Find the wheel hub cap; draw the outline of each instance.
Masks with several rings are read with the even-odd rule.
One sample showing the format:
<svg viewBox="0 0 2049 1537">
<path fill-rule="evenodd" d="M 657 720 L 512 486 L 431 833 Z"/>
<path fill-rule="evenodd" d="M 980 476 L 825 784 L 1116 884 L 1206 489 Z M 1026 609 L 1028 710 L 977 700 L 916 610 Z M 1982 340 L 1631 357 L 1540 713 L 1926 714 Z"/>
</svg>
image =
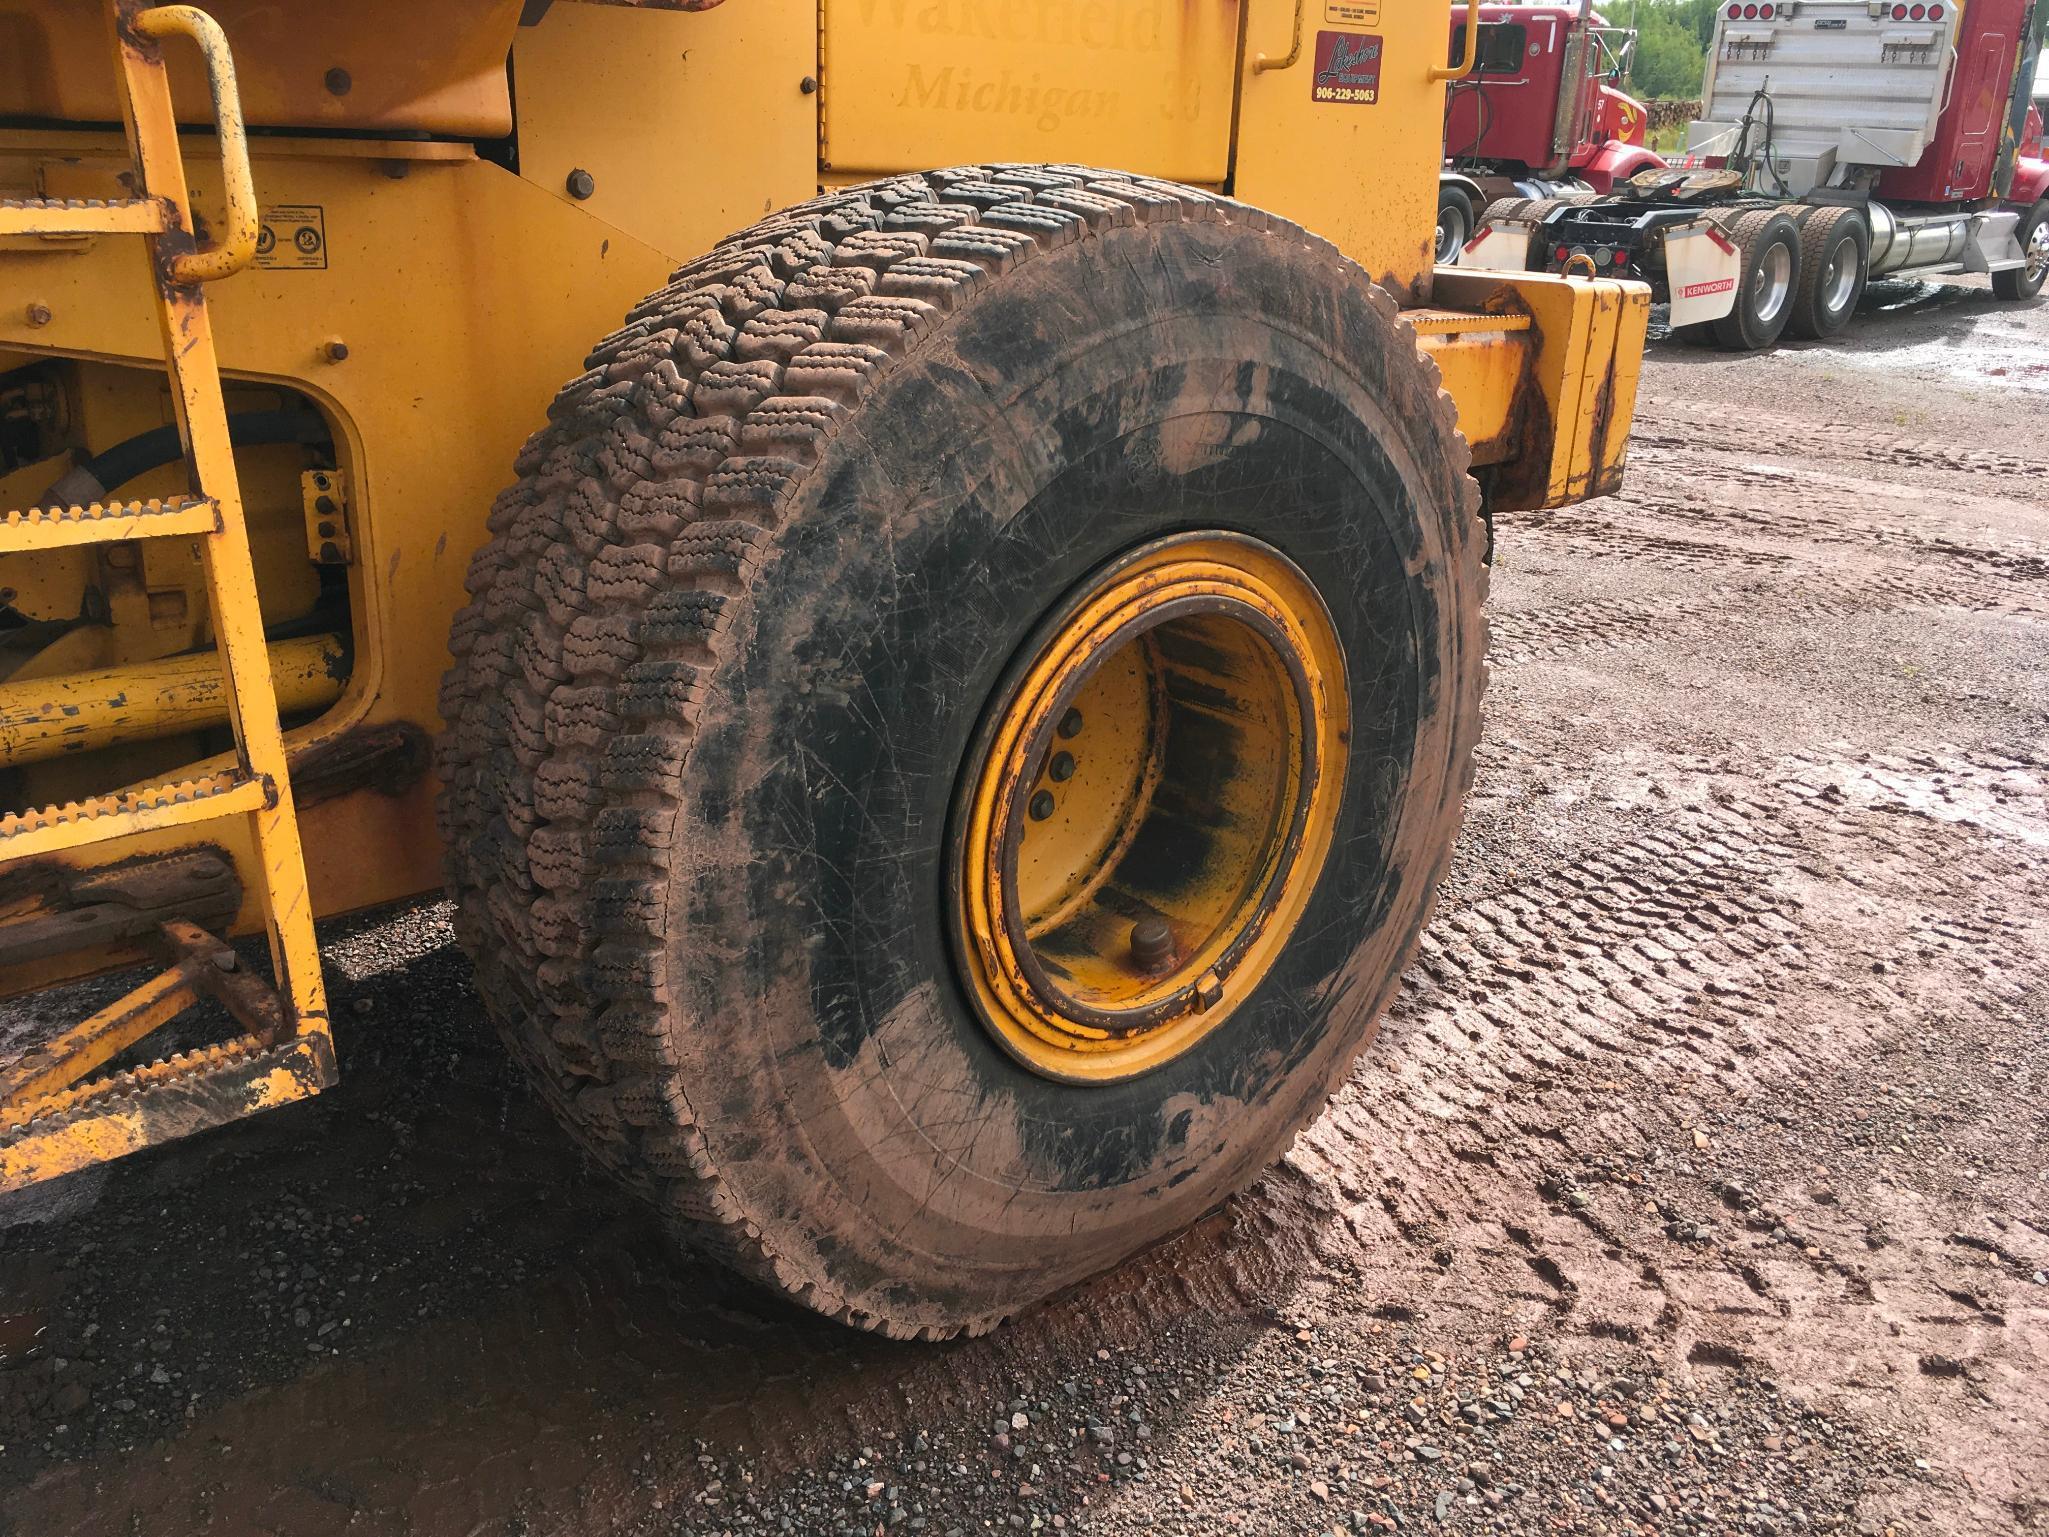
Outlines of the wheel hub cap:
<svg viewBox="0 0 2049 1537">
<path fill-rule="evenodd" d="M 1791 287 L 1792 253 L 1783 243 L 1775 243 L 1761 256 L 1752 280 L 1754 312 L 1760 321 L 1770 322 L 1784 305 Z"/>
<path fill-rule="evenodd" d="M 1107 1081 L 1131 1076 L 1173 1058 L 1210 1031 L 1255 987 L 1285 945 L 1329 852 L 1342 782 L 1348 720 L 1343 655 L 1327 612 L 1306 576 L 1275 549 L 1240 535 L 1181 534 L 1144 547 L 1101 570 L 1040 629 L 990 710 L 956 804 L 951 893 L 957 955 L 976 1009 L 999 1042 L 1028 1067 L 1064 1081 Z"/>
</svg>

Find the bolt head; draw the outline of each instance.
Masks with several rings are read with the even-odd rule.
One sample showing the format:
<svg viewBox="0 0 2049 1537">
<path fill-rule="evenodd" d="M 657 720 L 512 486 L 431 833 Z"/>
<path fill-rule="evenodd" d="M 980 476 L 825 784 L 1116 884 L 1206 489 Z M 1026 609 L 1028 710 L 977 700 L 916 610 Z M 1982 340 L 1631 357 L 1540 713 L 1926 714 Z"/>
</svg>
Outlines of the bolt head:
<svg viewBox="0 0 2049 1537">
<path fill-rule="evenodd" d="M 1035 820 L 1045 820 L 1053 814 L 1056 808 L 1055 798 L 1050 791 L 1042 789 L 1033 795 L 1028 805 L 1029 814 Z"/>
<path fill-rule="evenodd" d="M 1076 768 L 1074 756 L 1062 750 L 1052 757 L 1047 770 L 1048 775 L 1055 783 L 1064 783 L 1072 777 Z"/>
<path fill-rule="evenodd" d="M 1135 920 L 1130 931 L 1130 946 L 1133 959 L 1143 968 L 1150 971 L 1162 971 L 1171 967 L 1175 958 L 1175 949 L 1171 930 L 1165 920 L 1156 915 L 1148 915 Z"/>
<path fill-rule="evenodd" d="M 348 94 L 352 87 L 352 77 L 346 69 L 339 67 L 333 67 L 326 71 L 323 83 L 330 94 L 339 97 Z"/>
<path fill-rule="evenodd" d="M 38 328 L 48 325 L 54 317 L 48 305 L 40 302 L 32 302 L 26 306 L 25 317 L 29 326 Z"/>
<path fill-rule="evenodd" d="M 565 188 L 569 196 L 577 200 L 585 200 L 592 196 L 595 190 L 595 178 L 587 169 L 577 168 L 571 170 L 565 181 Z"/>
<path fill-rule="evenodd" d="M 329 363 L 338 363 L 347 359 L 351 353 L 347 344 L 337 339 L 326 342 L 322 349 L 322 355 Z"/>
<path fill-rule="evenodd" d="M 1083 726 L 1083 718 L 1079 709 L 1071 708 L 1064 713 L 1056 729 L 1061 737 L 1070 739 L 1079 734 Z"/>
</svg>

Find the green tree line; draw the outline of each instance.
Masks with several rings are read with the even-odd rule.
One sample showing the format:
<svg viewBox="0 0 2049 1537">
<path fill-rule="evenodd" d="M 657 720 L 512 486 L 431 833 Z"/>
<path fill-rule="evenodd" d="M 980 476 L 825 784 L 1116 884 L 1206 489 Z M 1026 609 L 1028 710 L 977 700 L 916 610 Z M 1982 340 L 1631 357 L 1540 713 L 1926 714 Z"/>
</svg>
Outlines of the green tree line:
<svg viewBox="0 0 2049 1537">
<path fill-rule="evenodd" d="M 1697 98 L 1702 85 L 1706 51 L 1711 42 L 1719 0 L 1613 0 L 1602 12 L 1612 25 L 1636 28 L 1639 35 L 1627 85 L 1632 94 L 1642 98 Z"/>
</svg>

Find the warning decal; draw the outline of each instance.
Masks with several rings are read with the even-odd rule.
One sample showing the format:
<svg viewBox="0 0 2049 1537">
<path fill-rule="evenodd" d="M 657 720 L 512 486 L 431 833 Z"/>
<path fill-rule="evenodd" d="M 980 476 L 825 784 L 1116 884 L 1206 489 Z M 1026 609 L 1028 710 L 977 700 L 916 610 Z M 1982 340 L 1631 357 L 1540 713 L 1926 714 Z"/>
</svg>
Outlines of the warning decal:
<svg viewBox="0 0 2049 1537">
<path fill-rule="evenodd" d="M 1331 31 L 1317 32 L 1312 83 L 1312 100 L 1322 103 L 1373 104 L 1377 98 L 1383 39 L 1376 35 L 1362 35 Z"/>
<path fill-rule="evenodd" d="M 254 263 L 259 268 L 293 270 L 324 270 L 328 266 L 323 207 L 317 205 L 263 207 Z"/>
<path fill-rule="evenodd" d="M 1324 19 L 1335 26 L 1366 27 L 1377 26 L 1380 22 L 1380 0 L 1326 0 Z"/>
</svg>

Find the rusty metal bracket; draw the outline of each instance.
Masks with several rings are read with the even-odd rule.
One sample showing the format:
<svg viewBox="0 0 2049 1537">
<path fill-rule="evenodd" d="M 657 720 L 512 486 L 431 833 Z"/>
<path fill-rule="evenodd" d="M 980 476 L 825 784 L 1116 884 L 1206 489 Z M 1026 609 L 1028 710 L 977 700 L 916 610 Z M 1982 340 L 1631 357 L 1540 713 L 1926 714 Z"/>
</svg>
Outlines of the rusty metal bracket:
<svg viewBox="0 0 2049 1537">
<path fill-rule="evenodd" d="M 343 565 L 352 563 L 354 558 L 350 527 L 350 512 L 346 472 L 338 469 L 315 469 L 301 472 L 301 488 L 309 559 L 317 564 Z"/>
<path fill-rule="evenodd" d="M 0 970 L 90 947 L 104 947 L 158 935 L 165 920 L 180 916 L 202 924 L 230 921 L 241 905 L 242 887 L 231 861 L 216 849 L 203 848 L 83 870 L 54 862 L 39 867 L 46 880 L 32 910 L 0 923 Z M 33 870 L 10 871 L 15 886 Z"/>
</svg>

